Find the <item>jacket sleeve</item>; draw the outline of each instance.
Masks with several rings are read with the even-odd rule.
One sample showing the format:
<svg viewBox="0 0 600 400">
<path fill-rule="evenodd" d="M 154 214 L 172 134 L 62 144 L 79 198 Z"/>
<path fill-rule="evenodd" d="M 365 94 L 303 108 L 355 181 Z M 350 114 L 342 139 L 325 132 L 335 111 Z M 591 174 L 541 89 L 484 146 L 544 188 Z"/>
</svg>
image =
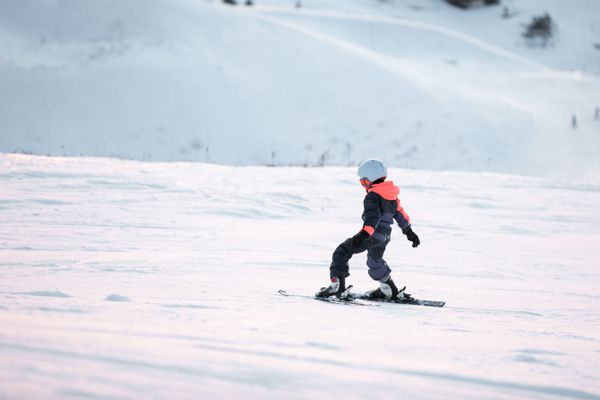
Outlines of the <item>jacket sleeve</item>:
<svg viewBox="0 0 600 400">
<path fill-rule="evenodd" d="M 400 228 L 403 230 L 410 226 L 411 222 L 410 223 L 410 218 L 401 205 L 400 201 L 401 200 L 397 199 L 397 209 L 394 218 Z"/>
<path fill-rule="evenodd" d="M 363 215 L 363 219 L 364 223 L 363 228 L 366 232 L 367 231 L 371 236 L 377 228 L 380 222 L 381 217 L 381 213 L 379 204 L 379 200 L 377 194 L 373 193 L 366 194 L 363 204 L 364 208 Z"/>
</svg>

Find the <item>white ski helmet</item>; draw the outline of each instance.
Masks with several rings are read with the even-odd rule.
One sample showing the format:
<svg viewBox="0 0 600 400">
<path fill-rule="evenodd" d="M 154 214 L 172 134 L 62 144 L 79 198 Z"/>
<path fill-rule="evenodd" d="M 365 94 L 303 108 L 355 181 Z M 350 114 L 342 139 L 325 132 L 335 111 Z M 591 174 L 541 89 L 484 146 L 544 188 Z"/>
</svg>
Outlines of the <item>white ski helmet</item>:
<svg viewBox="0 0 600 400">
<path fill-rule="evenodd" d="M 379 160 L 375 159 L 367 159 L 360 164 L 357 172 L 360 179 L 367 178 L 371 183 L 379 179 L 387 177 L 387 169 L 383 162 Z"/>
</svg>

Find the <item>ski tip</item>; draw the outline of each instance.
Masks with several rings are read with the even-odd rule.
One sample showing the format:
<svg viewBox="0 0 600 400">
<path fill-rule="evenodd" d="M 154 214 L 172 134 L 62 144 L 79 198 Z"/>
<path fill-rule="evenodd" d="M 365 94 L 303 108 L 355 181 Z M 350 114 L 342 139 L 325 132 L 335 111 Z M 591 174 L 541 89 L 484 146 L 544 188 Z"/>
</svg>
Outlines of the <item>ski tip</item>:
<svg viewBox="0 0 600 400">
<path fill-rule="evenodd" d="M 446 303 L 443 301 L 428 301 L 423 305 L 427 306 L 436 307 L 444 307 Z"/>
</svg>

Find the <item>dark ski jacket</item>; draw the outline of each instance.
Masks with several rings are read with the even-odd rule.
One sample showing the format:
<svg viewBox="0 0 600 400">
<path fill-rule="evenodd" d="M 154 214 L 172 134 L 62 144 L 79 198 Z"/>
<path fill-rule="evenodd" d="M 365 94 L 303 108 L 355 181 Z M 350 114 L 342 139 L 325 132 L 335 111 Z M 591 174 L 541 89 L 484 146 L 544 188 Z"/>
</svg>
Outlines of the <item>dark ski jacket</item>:
<svg viewBox="0 0 600 400">
<path fill-rule="evenodd" d="M 367 191 L 364 201 L 364 210 L 362 217 L 364 223 L 363 228 L 368 234 L 378 240 L 384 241 L 389 240 L 391 232 L 391 226 L 394 220 L 403 231 L 410 226 L 410 219 L 402 207 L 398 197 L 400 190 L 392 181 L 386 181 L 381 183 L 372 185 Z"/>
</svg>

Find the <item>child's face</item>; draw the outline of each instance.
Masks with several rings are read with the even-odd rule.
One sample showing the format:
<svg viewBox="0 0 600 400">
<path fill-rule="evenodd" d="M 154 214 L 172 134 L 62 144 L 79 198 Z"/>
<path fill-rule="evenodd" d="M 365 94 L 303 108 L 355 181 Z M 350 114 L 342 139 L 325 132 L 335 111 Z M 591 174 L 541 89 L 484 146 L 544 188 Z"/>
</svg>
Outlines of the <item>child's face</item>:
<svg viewBox="0 0 600 400">
<path fill-rule="evenodd" d="M 360 179 L 360 181 L 361 185 L 366 189 L 369 189 L 371 185 L 371 180 L 370 182 L 367 178 L 364 178 Z"/>
</svg>

